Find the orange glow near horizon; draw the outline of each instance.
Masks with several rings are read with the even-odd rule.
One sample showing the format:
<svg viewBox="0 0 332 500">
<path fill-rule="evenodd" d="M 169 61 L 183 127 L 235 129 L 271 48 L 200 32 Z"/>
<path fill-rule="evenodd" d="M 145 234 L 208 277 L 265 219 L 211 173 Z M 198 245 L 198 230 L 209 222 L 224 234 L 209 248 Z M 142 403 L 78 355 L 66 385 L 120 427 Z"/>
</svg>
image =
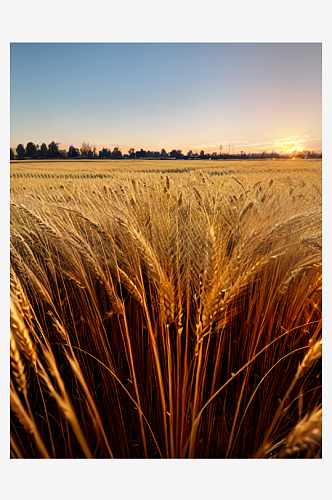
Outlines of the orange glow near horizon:
<svg viewBox="0 0 332 500">
<path fill-rule="evenodd" d="M 300 152 L 310 150 L 310 151 L 314 150 L 317 152 L 321 152 L 321 139 L 317 143 L 320 147 L 314 147 L 311 141 L 301 137 L 297 136 L 293 136 L 288 138 L 276 141 L 274 141 L 274 151 L 284 154 L 290 154 L 294 152 Z"/>
<path fill-rule="evenodd" d="M 222 142 L 222 154 L 232 153 L 239 154 L 242 150 L 246 153 L 263 153 L 263 151 L 267 153 L 291 154 L 296 152 L 311 151 L 318 153 L 322 153 L 322 138 L 303 135 L 293 135 L 284 138 L 274 139 L 270 141 L 256 142 L 230 140 Z M 181 150 L 184 155 L 190 150 L 194 153 L 198 153 L 202 150 L 206 153 L 212 154 L 214 152 L 219 154 L 220 150 L 220 142 L 185 144 L 181 143 L 157 145 L 145 142 L 125 146 L 122 144 L 115 144 L 105 143 L 101 144 L 84 141 L 89 144 L 92 151 L 95 147 L 97 154 L 101 149 L 106 148 L 112 151 L 115 146 L 119 147 L 123 154 L 127 154 L 131 146 L 136 151 L 142 149 L 148 151 L 160 151 L 164 148 L 169 153 L 172 149 Z M 67 142 L 59 145 L 59 149 L 68 151 L 70 145 L 80 149 L 83 142 L 71 141 Z M 18 145 L 10 147 L 15 151 Z M 22 141 L 23 147 L 27 145 Z"/>
</svg>

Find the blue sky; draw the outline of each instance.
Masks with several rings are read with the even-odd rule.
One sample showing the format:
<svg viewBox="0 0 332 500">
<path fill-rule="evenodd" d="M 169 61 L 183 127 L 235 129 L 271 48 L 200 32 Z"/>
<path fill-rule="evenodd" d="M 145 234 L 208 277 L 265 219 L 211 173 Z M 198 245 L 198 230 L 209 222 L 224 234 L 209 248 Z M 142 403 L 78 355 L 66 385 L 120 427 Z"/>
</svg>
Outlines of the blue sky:
<svg viewBox="0 0 332 500">
<path fill-rule="evenodd" d="M 156 150 L 167 149 L 219 151 L 220 141 L 226 151 L 232 143 L 235 151 L 289 151 L 293 149 L 321 149 L 322 125 L 322 64 L 321 43 L 12 43 L 10 62 L 11 122 L 11 147 L 31 141 L 37 144 L 57 141 L 63 149 L 72 144 L 78 148 L 85 141 L 98 148 L 119 145 L 124 153 L 131 147 Z"/>
</svg>

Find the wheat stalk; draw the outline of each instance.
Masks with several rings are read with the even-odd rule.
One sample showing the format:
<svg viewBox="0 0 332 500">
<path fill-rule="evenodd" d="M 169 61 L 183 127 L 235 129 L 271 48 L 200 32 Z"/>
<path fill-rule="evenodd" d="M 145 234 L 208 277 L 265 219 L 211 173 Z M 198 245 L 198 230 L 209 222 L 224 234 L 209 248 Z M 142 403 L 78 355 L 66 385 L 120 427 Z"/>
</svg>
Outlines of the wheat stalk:
<svg viewBox="0 0 332 500">
<path fill-rule="evenodd" d="M 23 405 L 16 391 L 13 386 L 11 386 L 10 393 L 10 399 L 11 409 L 15 415 L 16 415 L 28 434 L 32 437 L 39 452 L 42 458 L 47 458 L 51 458 L 50 457 L 45 446 L 38 430 L 35 422 L 32 416 L 28 414 Z"/>
<path fill-rule="evenodd" d="M 55 378 L 60 390 L 60 394 L 56 391 L 43 365 L 42 365 L 38 359 L 38 373 L 45 386 L 51 395 L 56 401 L 64 416 L 69 422 L 86 458 L 92 458 L 92 454 L 76 415 L 75 411 L 71 403 L 53 356 L 51 352 L 45 349 L 44 350 L 44 356 L 47 362 L 49 368 L 52 374 Z"/>
</svg>

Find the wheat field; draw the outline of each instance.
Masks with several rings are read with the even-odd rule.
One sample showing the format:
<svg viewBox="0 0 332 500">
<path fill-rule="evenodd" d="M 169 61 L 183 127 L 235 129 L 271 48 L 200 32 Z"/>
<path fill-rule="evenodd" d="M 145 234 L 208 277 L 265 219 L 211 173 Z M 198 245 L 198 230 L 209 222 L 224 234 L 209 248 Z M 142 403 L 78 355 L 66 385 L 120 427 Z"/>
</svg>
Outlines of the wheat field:
<svg viewBox="0 0 332 500">
<path fill-rule="evenodd" d="M 73 161 L 11 162 L 11 205 L 10 336 L 11 458 L 321 458 L 322 454 L 322 231 L 321 160 L 216 161 Z"/>
</svg>

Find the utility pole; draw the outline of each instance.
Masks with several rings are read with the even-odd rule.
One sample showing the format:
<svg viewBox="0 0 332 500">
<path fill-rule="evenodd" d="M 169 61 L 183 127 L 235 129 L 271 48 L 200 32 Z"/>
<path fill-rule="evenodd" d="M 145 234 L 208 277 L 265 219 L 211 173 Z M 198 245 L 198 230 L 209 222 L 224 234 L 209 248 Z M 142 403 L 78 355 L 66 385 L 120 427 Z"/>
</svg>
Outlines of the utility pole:
<svg viewBox="0 0 332 500">
<path fill-rule="evenodd" d="M 221 142 L 220 145 L 220 155 L 221 157 L 222 144 Z"/>
<path fill-rule="evenodd" d="M 233 156 L 234 154 L 234 144 L 232 145 L 229 143 L 229 155 L 230 153 L 230 147 L 232 146 L 233 148 Z"/>
</svg>

